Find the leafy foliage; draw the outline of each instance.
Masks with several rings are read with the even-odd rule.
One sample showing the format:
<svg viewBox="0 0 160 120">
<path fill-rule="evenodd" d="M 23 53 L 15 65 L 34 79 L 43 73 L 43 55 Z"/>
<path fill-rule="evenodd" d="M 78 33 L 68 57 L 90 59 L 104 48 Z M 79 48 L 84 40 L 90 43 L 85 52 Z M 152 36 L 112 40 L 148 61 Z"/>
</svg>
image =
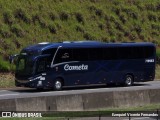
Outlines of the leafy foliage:
<svg viewBox="0 0 160 120">
<path fill-rule="evenodd" d="M 94 40 L 98 40 L 106 42 L 127 42 L 134 41 L 151 42 L 155 43 L 160 48 L 160 9 L 160 0 L 145 0 L 145 2 L 141 0 L 75 0 L 51 0 L 47 1 L 41 0 L 26 0 L 28 1 L 20 0 L 15 1 L 7 0 L 1 0 L 0 3 L 0 57 L 1 55 L 0 63 L 1 67 L 0 71 L 9 69 L 9 65 L 5 62 L 11 53 L 12 54 L 19 53 L 21 49 L 29 45 L 44 41 L 53 42 L 68 40 L 83 40 L 87 39 Z"/>
</svg>

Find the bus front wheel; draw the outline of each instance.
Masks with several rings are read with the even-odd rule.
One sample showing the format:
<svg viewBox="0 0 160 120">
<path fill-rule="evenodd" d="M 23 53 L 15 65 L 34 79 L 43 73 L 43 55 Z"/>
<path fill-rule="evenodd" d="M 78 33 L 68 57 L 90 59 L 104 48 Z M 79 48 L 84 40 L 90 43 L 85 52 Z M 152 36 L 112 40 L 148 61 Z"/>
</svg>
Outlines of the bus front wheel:
<svg viewBox="0 0 160 120">
<path fill-rule="evenodd" d="M 62 80 L 60 79 L 56 79 L 54 83 L 54 90 L 58 91 L 61 90 L 62 90 Z"/>
<path fill-rule="evenodd" d="M 124 82 L 125 86 L 132 86 L 133 84 L 133 76 L 131 75 L 126 75 L 125 78 L 125 84 Z"/>
</svg>

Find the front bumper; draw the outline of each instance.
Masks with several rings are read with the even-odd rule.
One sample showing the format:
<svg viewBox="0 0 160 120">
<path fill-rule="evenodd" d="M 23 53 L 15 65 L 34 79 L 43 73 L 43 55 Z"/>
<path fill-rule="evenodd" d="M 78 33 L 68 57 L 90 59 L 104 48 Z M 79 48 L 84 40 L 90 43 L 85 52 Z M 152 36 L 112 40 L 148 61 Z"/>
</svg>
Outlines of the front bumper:
<svg viewBox="0 0 160 120">
<path fill-rule="evenodd" d="M 23 87 L 36 88 L 43 88 L 43 81 L 37 80 L 32 81 L 26 80 L 17 80 L 16 78 L 15 82 L 15 86 L 19 87 Z"/>
</svg>

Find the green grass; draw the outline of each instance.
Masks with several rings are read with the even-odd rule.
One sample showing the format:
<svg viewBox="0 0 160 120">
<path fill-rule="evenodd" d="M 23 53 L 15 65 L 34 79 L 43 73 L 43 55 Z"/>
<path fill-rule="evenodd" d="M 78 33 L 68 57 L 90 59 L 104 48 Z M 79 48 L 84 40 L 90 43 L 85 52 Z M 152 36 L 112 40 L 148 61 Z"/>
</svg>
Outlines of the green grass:
<svg viewBox="0 0 160 120">
<path fill-rule="evenodd" d="M 156 51 L 157 56 L 160 58 L 160 48 L 157 48 Z"/>
<path fill-rule="evenodd" d="M 0 76 L 0 88 L 8 88 L 15 87 L 15 83 L 13 74 L 9 73 L 1 73 Z"/>
<path fill-rule="evenodd" d="M 133 107 L 129 107 L 119 108 L 115 108 L 105 109 L 101 111 L 144 111 L 157 110 L 157 109 L 160 110 L 160 104 L 152 104 L 148 105 L 141 106 Z"/>
<path fill-rule="evenodd" d="M 1 0 L 0 3 L 0 54 L 0 71 L 9 71 L 11 70 L 9 62 L 3 62 L 8 60 L 8 56 L 12 54 L 19 53 L 21 49 L 29 45 L 44 41 L 53 42 L 69 40 L 96 40 L 107 42 L 114 42 L 133 41 L 137 42 L 141 41 L 146 42 L 152 42 L 159 46 L 160 46 L 160 7 L 159 9 L 160 1 L 158 0 L 145 0 L 145 2 L 141 0 L 131 1 L 125 0 L 121 1 L 117 0 L 75 0 L 51 0 L 47 1 L 41 0 L 27 0 L 29 1 L 22 0 L 18 0 L 14 1 L 10 0 Z"/>
<path fill-rule="evenodd" d="M 156 66 L 156 70 L 155 79 L 156 79 L 160 80 L 160 65 L 158 65 Z"/>
<path fill-rule="evenodd" d="M 57 112 L 57 115 L 56 113 L 48 115 L 47 114 L 44 116 L 50 116 L 50 117 L 52 116 L 61 117 L 59 116 L 68 117 L 85 116 L 92 116 L 96 115 L 98 116 L 100 114 L 106 114 L 108 115 L 113 112 L 118 112 L 133 111 L 153 111 L 160 110 L 160 104 L 152 104 L 148 105 L 133 107 L 126 107 L 122 108 L 124 107 L 118 108 L 111 108 L 103 109 L 92 111 L 78 111 L 62 112 Z"/>
</svg>

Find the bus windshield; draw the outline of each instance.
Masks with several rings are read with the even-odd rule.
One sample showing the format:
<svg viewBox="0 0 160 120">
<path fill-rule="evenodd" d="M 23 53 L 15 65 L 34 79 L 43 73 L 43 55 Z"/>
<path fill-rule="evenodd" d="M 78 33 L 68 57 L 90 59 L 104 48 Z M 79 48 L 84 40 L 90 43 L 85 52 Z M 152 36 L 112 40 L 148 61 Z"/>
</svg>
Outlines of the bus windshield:
<svg viewBox="0 0 160 120">
<path fill-rule="evenodd" d="M 34 71 L 33 72 L 34 67 L 34 63 L 29 57 L 25 56 L 19 56 L 18 61 L 17 59 L 16 70 L 16 74 L 19 76 L 27 76 L 25 77 L 30 76 L 32 75 Z"/>
</svg>

